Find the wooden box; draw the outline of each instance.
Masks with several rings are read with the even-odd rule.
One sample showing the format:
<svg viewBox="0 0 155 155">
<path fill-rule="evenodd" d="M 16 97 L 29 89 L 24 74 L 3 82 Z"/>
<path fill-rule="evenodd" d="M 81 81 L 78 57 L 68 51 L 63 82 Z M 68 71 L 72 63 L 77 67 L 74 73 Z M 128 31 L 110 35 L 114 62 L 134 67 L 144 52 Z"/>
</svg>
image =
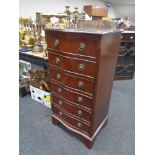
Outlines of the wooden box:
<svg viewBox="0 0 155 155">
<path fill-rule="evenodd" d="M 90 16 L 94 16 L 107 17 L 108 15 L 108 9 L 109 8 L 105 7 L 104 8 L 91 5 L 88 5 L 84 6 L 84 11 Z"/>
</svg>

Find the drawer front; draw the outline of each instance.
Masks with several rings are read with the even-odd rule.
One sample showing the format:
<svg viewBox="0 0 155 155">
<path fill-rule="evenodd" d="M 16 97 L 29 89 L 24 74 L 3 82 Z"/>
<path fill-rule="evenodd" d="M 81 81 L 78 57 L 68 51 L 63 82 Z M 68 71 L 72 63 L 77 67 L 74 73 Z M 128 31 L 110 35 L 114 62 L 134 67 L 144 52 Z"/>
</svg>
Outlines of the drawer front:
<svg viewBox="0 0 155 155">
<path fill-rule="evenodd" d="M 60 85 L 53 82 L 51 82 L 51 91 L 63 97 L 69 101 L 74 103 L 72 104 L 80 105 L 84 107 L 86 107 L 91 110 L 93 108 L 91 108 L 92 106 L 93 100 L 92 98 L 76 92 L 74 92 Z"/>
<path fill-rule="evenodd" d="M 55 106 L 53 106 L 53 114 L 60 118 L 63 122 L 75 129 L 88 134 L 89 136 L 90 132 L 90 126 L 89 126 L 81 121 L 77 119 L 73 118 L 75 117 L 70 116 L 67 114 L 61 109 Z"/>
<path fill-rule="evenodd" d="M 75 117 L 79 118 L 80 119 L 88 122 L 89 124 L 91 121 L 91 113 L 80 108 L 79 107 L 72 104 L 71 104 L 63 99 L 55 95 L 52 95 L 53 103 L 53 104 L 58 106 L 60 107 Z"/>
<path fill-rule="evenodd" d="M 135 41 L 135 34 L 127 34 L 123 33 L 125 34 L 122 33 L 121 37 L 121 41 L 126 41 L 131 42 Z"/>
<path fill-rule="evenodd" d="M 51 34 L 47 36 L 47 44 L 48 48 L 53 49 L 58 51 L 62 51 L 67 53 L 71 53 L 81 55 L 93 57 L 96 57 L 96 50 L 100 47 L 99 43 L 99 39 L 94 39 L 94 40 L 90 38 L 78 37 L 71 36 L 69 37 L 65 35 L 59 34 Z"/>
<path fill-rule="evenodd" d="M 49 52 L 48 56 L 49 58 L 49 63 L 55 66 L 60 67 L 60 68 L 71 72 L 80 74 L 86 76 L 93 77 L 94 79 L 95 75 L 95 71 L 96 63 L 92 61 L 88 61 L 83 59 L 80 59 L 69 57 L 65 55 L 61 55 L 54 52 Z"/>
<path fill-rule="evenodd" d="M 62 83 L 62 84 L 75 89 L 83 92 L 84 93 L 88 93 L 86 94 L 92 95 L 94 94 L 94 90 L 95 84 L 93 81 L 87 80 L 85 78 L 81 78 L 76 76 L 71 75 L 60 69 L 57 69 L 53 67 L 52 68 L 51 66 L 50 71 L 51 75 L 50 73 L 51 78 Z"/>
</svg>

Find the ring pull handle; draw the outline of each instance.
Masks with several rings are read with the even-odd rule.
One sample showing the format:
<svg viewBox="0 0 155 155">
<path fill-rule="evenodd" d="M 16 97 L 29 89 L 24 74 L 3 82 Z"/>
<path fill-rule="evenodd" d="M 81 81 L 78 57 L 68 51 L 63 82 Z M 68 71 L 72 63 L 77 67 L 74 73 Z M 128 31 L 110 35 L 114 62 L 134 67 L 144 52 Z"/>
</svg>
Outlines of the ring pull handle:
<svg viewBox="0 0 155 155">
<path fill-rule="evenodd" d="M 59 93 L 63 92 L 62 91 L 61 87 L 60 89 L 59 87 L 57 91 L 59 92 L 57 93 Z"/>
<path fill-rule="evenodd" d="M 81 116 L 83 112 L 80 110 L 77 111 L 78 116 Z"/>
<path fill-rule="evenodd" d="M 56 77 L 58 81 L 61 77 L 61 74 L 57 74 Z"/>
<path fill-rule="evenodd" d="M 79 51 L 81 51 L 81 52 L 85 50 L 86 46 L 84 43 L 80 43 L 79 47 Z"/>
<path fill-rule="evenodd" d="M 84 82 L 80 81 L 78 83 L 78 88 L 80 88 L 80 89 L 84 87 Z"/>
<path fill-rule="evenodd" d="M 77 124 L 77 127 L 81 128 L 82 126 L 82 125 L 79 121 Z"/>
<path fill-rule="evenodd" d="M 85 65 L 83 64 L 79 64 L 78 67 L 79 71 L 84 71 L 85 69 Z"/>
<path fill-rule="evenodd" d="M 55 39 L 54 44 L 55 47 L 58 47 L 60 45 L 60 41 L 57 39 Z"/>
<path fill-rule="evenodd" d="M 62 112 L 60 110 L 59 115 L 62 116 Z"/>
<path fill-rule="evenodd" d="M 62 104 L 62 101 L 60 99 L 58 102 L 59 106 L 63 105 Z"/>
<path fill-rule="evenodd" d="M 57 57 L 55 61 L 57 65 L 59 65 L 61 61 L 60 62 L 60 58 Z"/>
<path fill-rule="evenodd" d="M 83 100 L 83 98 L 82 97 L 78 97 L 77 100 L 80 104 Z"/>
</svg>

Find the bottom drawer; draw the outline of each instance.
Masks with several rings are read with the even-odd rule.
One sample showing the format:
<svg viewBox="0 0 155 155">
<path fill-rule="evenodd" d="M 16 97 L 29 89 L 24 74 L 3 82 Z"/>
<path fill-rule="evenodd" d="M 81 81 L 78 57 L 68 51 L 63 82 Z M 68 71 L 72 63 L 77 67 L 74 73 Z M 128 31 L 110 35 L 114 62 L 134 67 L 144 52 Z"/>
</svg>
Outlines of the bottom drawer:
<svg viewBox="0 0 155 155">
<path fill-rule="evenodd" d="M 72 117 L 67 114 L 58 108 L 59 107 L 53 106 L 53 114 L 60 118 L 64 123 L 71 127 L 84 133 L 88 135 L 90 135 L 90 128 L 87 124 L 80 121 L 79 120 Z"/>
</svg>

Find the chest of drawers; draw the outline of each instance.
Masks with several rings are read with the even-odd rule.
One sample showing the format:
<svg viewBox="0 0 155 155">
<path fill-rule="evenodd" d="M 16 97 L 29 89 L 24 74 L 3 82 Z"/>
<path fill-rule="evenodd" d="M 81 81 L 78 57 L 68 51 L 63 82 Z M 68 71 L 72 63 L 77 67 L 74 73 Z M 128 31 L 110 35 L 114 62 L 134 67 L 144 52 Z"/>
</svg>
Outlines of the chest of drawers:
<svg viewBox="0 0 155 155">
<path fill-rule="evenodd" d="M 60 30 L 49 29 L 45 29 L 46 40 L 49 54 L 48 55 L 50 70 L 51 89 L 53 101 L 53 106 L 52 121 L 55 125 L 59 123 L 63 125 L 74 133 L 79 134 L 83 138 L 85 145 L 89 148 L 91 148 L 95 138 L 99 131 L 106 123 L 108 119 L 108 109 L 109 105 L 113 79 L 117 57 L 118 50 L 120 42 L 120 31 L 105 33 L 90 33 L 74 31 Z"/>
</svg>

